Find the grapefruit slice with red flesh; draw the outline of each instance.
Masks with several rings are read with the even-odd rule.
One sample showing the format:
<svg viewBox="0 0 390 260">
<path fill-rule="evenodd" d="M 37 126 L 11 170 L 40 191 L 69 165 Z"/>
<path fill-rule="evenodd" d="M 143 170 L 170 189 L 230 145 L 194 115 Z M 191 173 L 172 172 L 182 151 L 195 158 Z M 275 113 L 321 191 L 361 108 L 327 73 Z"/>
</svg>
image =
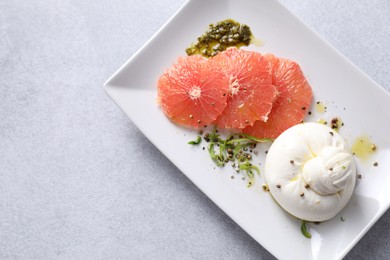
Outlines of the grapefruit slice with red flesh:
<svg viewBox="0 0 390 260">
<path fill-rule="evenodd" d="M 215 123 L 219 128 L 226 128 L 241 129 L 247 126 L 253 125 L 256 120 L 267 121 L 267 117 L 271 110 L 273 102 L 277 94 L 276 88 L 272 84 L 271 67 L 269 61 L 264 58 L 260 53 L 256 52 L 239 49 L 233 47 L 219 53 L 208 61 L 211 63 L 210 67 L 217 67 L 225 74 L 229 81 L 228 86 L 229 89 L 227 103 L 226 107 Z"/>
<path fill-rule="evenodd" d="M 193 56 L 180 57 L 177 62 L 161 75 L 158 81 L 158 100 L 164 113 L 173 121 L 179 124 L 184 125 L 191 126 L 195 128 L 212 123 L 222 112 L 226 106 L 227 102 L 228 80 L 219 69 L 209 65 L 208 61 L 199 55 L 191 55 Z"/>
<path fill-rule="evenodd" d="M 301 123 L 310 107 L 312 100 L 312 90 L 304 75 L 299 65 L 295 62 L 287 59 L 275 57 L 273 54 L 268 54 L 263 56 L 271 62 L 273 68 L 272 71 L 272 82 L 276 87 L 279 94 L 274 103 L 267 122 L 256 121 L 253 126 L 245 128 L 243 132 L 259 138 L 269 138 L 273 139 L 279 136 L 282 132 L 295 125 Z"/>
</svg>

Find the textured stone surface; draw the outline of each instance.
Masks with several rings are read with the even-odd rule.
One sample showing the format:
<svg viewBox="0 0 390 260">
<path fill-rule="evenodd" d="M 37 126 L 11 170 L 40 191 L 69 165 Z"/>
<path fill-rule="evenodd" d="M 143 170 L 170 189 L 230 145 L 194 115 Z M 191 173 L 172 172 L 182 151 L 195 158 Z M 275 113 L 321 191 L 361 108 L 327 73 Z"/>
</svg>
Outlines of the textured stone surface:
<svg viewBox="0 0 390 260">
<path fill-rule="evenodd" d="M 85 1 L 66 0 L 54 1 L 42 1 L 0 0 L 0 259 L 248 259 L 275 259 L 218 208 L 154 147 L 108 97 L 102 87 L 103 82 L 150 38 L 184 2 L 171 0 Z M 390 2 L 386 0 L 363 1 L 339 0 L 324 1 L 302 0 L 281 0 L 289 9 L 366 73 L 386 89 L 390 91 L 390 26 Z M 363 238 L 349 254 L 346 259 L 390 259 L 390 215 L 388 211 Z"/>
</svg>

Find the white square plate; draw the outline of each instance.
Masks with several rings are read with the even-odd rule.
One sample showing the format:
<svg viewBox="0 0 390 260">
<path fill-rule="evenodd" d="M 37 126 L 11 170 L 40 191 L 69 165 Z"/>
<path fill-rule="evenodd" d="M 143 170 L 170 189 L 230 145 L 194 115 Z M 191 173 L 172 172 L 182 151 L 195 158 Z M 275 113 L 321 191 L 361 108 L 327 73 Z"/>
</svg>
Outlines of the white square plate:
<svg viewBox="0 0 390 260">
<path fill-rule="evenodd" d="M 166 155 L 182 172 L 250 235 L 279 259 L 333 259 L 342 258 L 357 242 L 388 208 L 390 204 L 390 159 L 390 145 L 388 134 L 390 127 L 390 95 L 303 24 L 280 4 L 273 0 L 245 0 L 241 1 L 229 0 L 189 0 L 140 50 L 105 83 L 105 89 L 122 110 L 126 113 L 152 143 Z M 344 210 L 334 219 L 317 225 L 310 225 L 312 239 L 306 239 L 300 232 L 300 222 L 287 214 L 273 201 L 269 193 L 263 192 L 261 187 L 262 181 L 261 177 L 253 187 L 247 188 L 241 178 L 230 179 L 232 170 L 215 168 L 207 153 L 198 147 L 191 147 L 186 143 L 198 134 L 175 125 L 164 116 L 156 101 L 156 84 L 159 77 L 180 55 L 185 55 L 185 48 L 207 29 L 208 24 L 231 18 L 250 26 L 255 36 L 263 40 L 265 44 L 260 47 L 251 47 L 260 52 L 271 52 L 278 56 L 295 60 L 300 64 L 313 89 L 316 100 L 324 101 L 328 108 L 326 113 L 311 117 L 309 120 L 315 120 L 321 117 L 328 119 L 334 116 L 340 116 L 345 124 L 340 133 L 351 143 L 358 135 L 369 134 L 378 147 L 376 154 L 368 161 L 359 163 L 359 170 L 363 177 L 359 182 L 352 200 Z M 265 156 L 261 147 L 257 161 L 263 161 Z M 378 167 L 372 167 L 372 160 L 380 162 Z"/>
</svg>

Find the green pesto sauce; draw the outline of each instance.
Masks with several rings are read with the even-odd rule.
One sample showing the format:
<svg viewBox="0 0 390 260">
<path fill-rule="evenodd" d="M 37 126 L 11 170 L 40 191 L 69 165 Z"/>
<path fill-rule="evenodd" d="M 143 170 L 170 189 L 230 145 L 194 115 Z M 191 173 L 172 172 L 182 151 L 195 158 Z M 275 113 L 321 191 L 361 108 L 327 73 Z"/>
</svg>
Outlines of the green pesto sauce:
<svg viewBox="0 0 390 260">
<path fill-rule="evenodd" d="M 227 19 L 219 22 L 215 24 L 210 24 L 208 29 L 205 33 L 198 37 L 197 41 L 191 44 L 192 45 L 185 50 L 188 55 L 200 54 L 208 58 L 215 56 L 219 52 L 225 50 L 226 48 L 236 46 L 234 47 L 248 46 L 251 42 L 253 36 L 249 26 L 239 23 L 231 19 Z"/>
</svg>

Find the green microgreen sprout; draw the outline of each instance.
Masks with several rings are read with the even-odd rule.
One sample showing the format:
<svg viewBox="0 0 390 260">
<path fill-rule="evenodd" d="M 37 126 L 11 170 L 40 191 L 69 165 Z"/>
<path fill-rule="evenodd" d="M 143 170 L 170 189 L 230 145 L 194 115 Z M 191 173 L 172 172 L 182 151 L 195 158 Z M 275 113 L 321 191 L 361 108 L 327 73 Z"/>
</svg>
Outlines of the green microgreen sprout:
<svg viewBox="0 0 390 260">
<path fill-rule="evenodd" d="M 196 145 L 200 144 L 202 140 L 201 136 L 196 136 L 198 137 L 194 140 L 188 142 L 188 144 L 195 145 Z"/>
<path fill-rule="evenodd" d="M 248 148 L 252 148 L 256 146 L 256 143 L 261 143 L 265 142 L 272 141 L 271 139 L 259 139 L 255 137 L 249 135 L 243 134 L 232 134 L 223 139 L 216 129 L 215 127 L 210 133 L 206 133 L 204 136 L 205 141 L 209 142 L 208 149 L 210 157 L 217 166 L 222 167 L 227 163 L 231 162 L 233 167 L 238 172 L 243 170 L 250 179 L 254 178 L 254 173 L 260 174 L 259 168 L 251 163 L 252 155 L 247 152 Z"/>
<path fill-rule="evenodd" d="M 310 239 L 312 237 L 311 234 L 307 229 L 306 225 L 306 221 L 304 220 L 302 220 L 301 228 L 301 232 L 305 237 Z"/>
</svg>

